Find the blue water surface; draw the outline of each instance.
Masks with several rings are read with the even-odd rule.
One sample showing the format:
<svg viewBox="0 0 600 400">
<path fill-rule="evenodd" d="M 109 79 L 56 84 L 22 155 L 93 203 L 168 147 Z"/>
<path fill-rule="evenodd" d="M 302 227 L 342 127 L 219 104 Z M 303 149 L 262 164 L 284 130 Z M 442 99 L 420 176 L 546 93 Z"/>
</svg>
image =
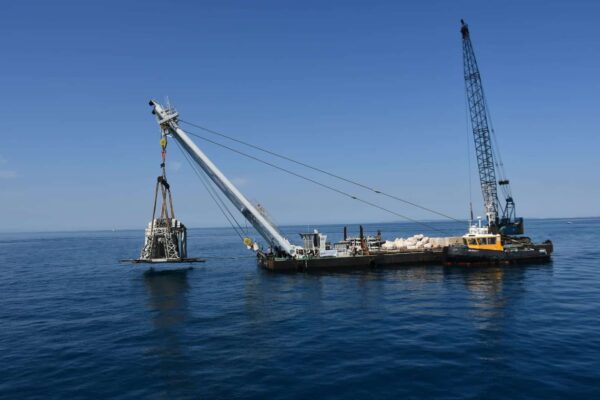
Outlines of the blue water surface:
<svg viewBox="0 0 600 400">
<path fill-rule="evenodd" d="M 301 273 L 277 274 L 258 269 L 254 258 L 231 229 L 195 229 L 190 231 L 190 255 L 207 257 L 207 262 L 191 269 L 148 273 L 143 266 L 118 263 L 118 259 L 138 257 L 143 231 L 0 234 L 0 399 L 67 399 L 92 398 L 143 399 L 216 398 L 341 399 L 356 398 L 451 399 L 600 399 L 600 219 L 527 220 L 528 233 L 536 240 L 550 238 L 556 246 L 552 264 L 479 268 L 428 266 L 318 274 Z M 424 230 L 409 224 L 374 224 L 366 227 L 371 232 L 380 227 L 387 238 L 411 235 Z M 460 224 L 437 224 L 458 234 L 465 230 Z M 333 239 L 339 238 L 342 226 L 325 226 Z M 290 227 L 284 230 L 293 240 L 302 228 Z"/>
</svg>

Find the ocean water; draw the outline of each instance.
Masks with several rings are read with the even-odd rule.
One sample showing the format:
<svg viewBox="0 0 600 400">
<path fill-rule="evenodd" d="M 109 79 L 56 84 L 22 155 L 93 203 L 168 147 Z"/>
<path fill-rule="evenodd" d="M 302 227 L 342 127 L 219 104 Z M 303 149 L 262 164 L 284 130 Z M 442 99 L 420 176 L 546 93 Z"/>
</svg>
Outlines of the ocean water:
<svg viewBox="0 0 600 400">
<path fill-rule="evenodd" d="M 190 231 L 190 256 L 204 256 L 209 260 L 190 269 L 149 273 L 144 267 L 118 263 L 119 259 L 137 257 L 142 239 L 142 231 L 0 234 L 0 399 L 62 399 L 95 398 L 136 399 L 222 398 L 293 399 L 317 398 L 490 399 L 600 399 L 600 219 L 527 220 L 528 233 L 535 239 L 551 238 L 556 246 L 552 264 L 479 268 L 428 266 L 318 274 L 275 274 L 257 268 L 254 258 L 230 229 L 195 229 Z M 423 230 L 409 224 L 367 225 L 369 231 L 380 227 L 387 238 L 417 233 Z M 323 230 L 339 237 L 341 226 L 325 226 Z M 447 223 L 444 228 L 461 233 L 464 227 Z M 305 228 L 288 227 L 290 238 Z"/>
</svg>

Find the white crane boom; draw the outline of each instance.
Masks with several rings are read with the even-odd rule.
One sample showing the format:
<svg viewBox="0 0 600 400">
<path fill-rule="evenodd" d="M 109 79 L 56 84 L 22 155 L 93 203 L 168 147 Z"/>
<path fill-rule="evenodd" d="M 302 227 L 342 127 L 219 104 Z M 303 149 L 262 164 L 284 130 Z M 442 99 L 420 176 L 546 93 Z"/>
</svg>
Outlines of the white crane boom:
<svg viewBox="0 0 600 400">
<path fill-rule="evenodd" d="M 150 104 L 161 128 L 165 134 L 169 134 L 175 138 L 231 202 L 244 216 L 268 243 L 274 250 L 278 249 L 294 258 L 297 246 L 291 244 L 286 238 L 282 236 L 278 229 L 262 215 L 254 205 L 249 201 L 245 197 L 200 149 L 178 125 L 178 113 L 174 110 L 170 108 L 163 108 L 160 104 L 151 99 Z"/>
</svg>

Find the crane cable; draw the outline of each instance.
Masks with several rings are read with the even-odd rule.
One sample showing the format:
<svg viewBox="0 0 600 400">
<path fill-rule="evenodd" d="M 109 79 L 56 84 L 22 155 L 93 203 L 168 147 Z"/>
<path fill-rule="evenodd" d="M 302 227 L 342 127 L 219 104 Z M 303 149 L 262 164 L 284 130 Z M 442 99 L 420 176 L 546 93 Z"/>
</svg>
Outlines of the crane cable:
<svg viewBox="0 0 600 400">
<path fill-rule="evenodd" d="M 432 230 L 444 233 L 448 231 L 443 229 L 436 228 L 423 222 L 409 217 L 371 202 L 363 199 L 341 190 L 295 172 L 246 153 L 197 134 L 189 132 L 186 132 L 193 136 L 246 157 L 284 172 L 315 184 L 322 187 L 370 206 L 376 208 L 394 215 L 412 222 L 426 227 Z"/>
<path fill-rule="evenodd" d="M 448 215 L 399 197 L 394 195 L 389 194 L 361 183 L 324 170 L 322 169 L 277 153 L 261 147 L 235 138 L 199 125 L 179 119 L 179 121 L 188 125 L 241 144 L 285 160 L 321 173 L 373 192 L 415 207 L 457 222 L 465 222 Z"/>
<path fill-rule="evenodd" d="M 469 211 L 470 219 L 469 224 L 473 222 L 474 217 L 473 212 L 473 203 L 472 176 L 471 153 L 471 141 L 472 133 L 471 124 L 469 116 L 468 95 L 467 85 L 465 80 L 465 113 L 467 145 L 468 182 L 469 184 Z"/>
<path fill-rule="evenodd" d="M 239 237 L 243 240 L 242 233 L 246 234 L 244 230 L 239 223 L 232 213 L 220 197 L 211 184 L 202 173 L 201 173 L 190 159 L 189 157 L 177 142 L 179 148 L 186 160 L 197 176 L 208 193 L 234 230 Z"/>
<path fill-rule="evenodd" d="M 247 232 L 241 226 L 237 220 L 221 198 L 220 198 L 215 190 L 202 174 L 198 171 L 196 167 L 192 162 L 177 140 L 176 139 L 177 146 L 192 169 L 198 177 L 208 193 L 229 223 L 238 236 L 244 241 L 245 236 L 247 236 Z"/>
<path fill-rule="evenodd" d="M 484 105 L 490 125 L 490 135 L 493 142 L 492 151 L 494 155 L 495 164 L 497 168 L 500 180 L 507 180 L 506 173 L 499 146 L 490 111 L 486 101 Z M 510 185 L 500 185 L 500 186 L 505 198 L 512 197 Z M 501 208 L 502 208 L 502 204 L 499 204 Z"/>
</svg>

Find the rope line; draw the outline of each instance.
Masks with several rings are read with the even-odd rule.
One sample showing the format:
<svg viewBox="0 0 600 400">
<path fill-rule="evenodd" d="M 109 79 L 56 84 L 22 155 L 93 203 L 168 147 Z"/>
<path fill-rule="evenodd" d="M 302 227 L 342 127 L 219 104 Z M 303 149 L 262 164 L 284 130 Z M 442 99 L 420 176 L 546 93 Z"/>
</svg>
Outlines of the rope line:
<svg viewBox="0 0 600 400">
<path fill-rule="evenodd" d="M 320 182 L 290 170 L 241 151 L 223 144 L 197 134 L 187 132 L 191 135 L 246 157 L 284 172 L 315 184 L 322 187 L 370 206 L 376 208 L 394 215 L 412 222 L 426 227 L 432 230 L 444 233 L 449 230 L 438 229 L 421 221 L 419 221 L 394 211 L 358 197 L 354 195 L 339 189 Z"/>
<path fill-rule="evenodd" d="M 469 115 L 468 95 L 467 84 L 465 80 L 465 90 L 464 94 L 465 104 L 465 112 L 467 147 L 468 182 L 469 184 L 469 208 L 470 206 L 469 214 L 470 224 L 473 219 L 473 202 L 472 177 L 471 154 L 471 146 L 472 130 Z"/>
<path fill-rule="evenodd" d="M 195 173 L 198 177 L 208 193 L 229 223 L 233 229 L 242 241 L 244 238 L 242 233 L 246 234 L 243 229 L 237 220 L 223 202 L 223 200 L 219 197 L 217 193 L 214 193 L 214 189 L 209 182 L 206 182 L 205 178 L 196 168 L 185 152 L 180 145 L 177 140 L 176 142 L 179 149 L 190 166 Z M 235 222 L 235 226 L 230 218 L 231 217 Z"/>
<path fill-rule="evenodd" d="M 410 201 L 391 194 L 386 193 L 356 181 L 352 180 L 322 169 L 277 153 L 264 148 L 235 138 L 199 125 L 179 119 L 179 121 L 193 127 L 203 130 L 207 132 L 227 139 L 252 148 L 282 159 L 313 170 L 337 179 L 390 198 L 443 217 L 458 222 L 465 222 L 460 220 L 448 215 Z"/>
</svg>

